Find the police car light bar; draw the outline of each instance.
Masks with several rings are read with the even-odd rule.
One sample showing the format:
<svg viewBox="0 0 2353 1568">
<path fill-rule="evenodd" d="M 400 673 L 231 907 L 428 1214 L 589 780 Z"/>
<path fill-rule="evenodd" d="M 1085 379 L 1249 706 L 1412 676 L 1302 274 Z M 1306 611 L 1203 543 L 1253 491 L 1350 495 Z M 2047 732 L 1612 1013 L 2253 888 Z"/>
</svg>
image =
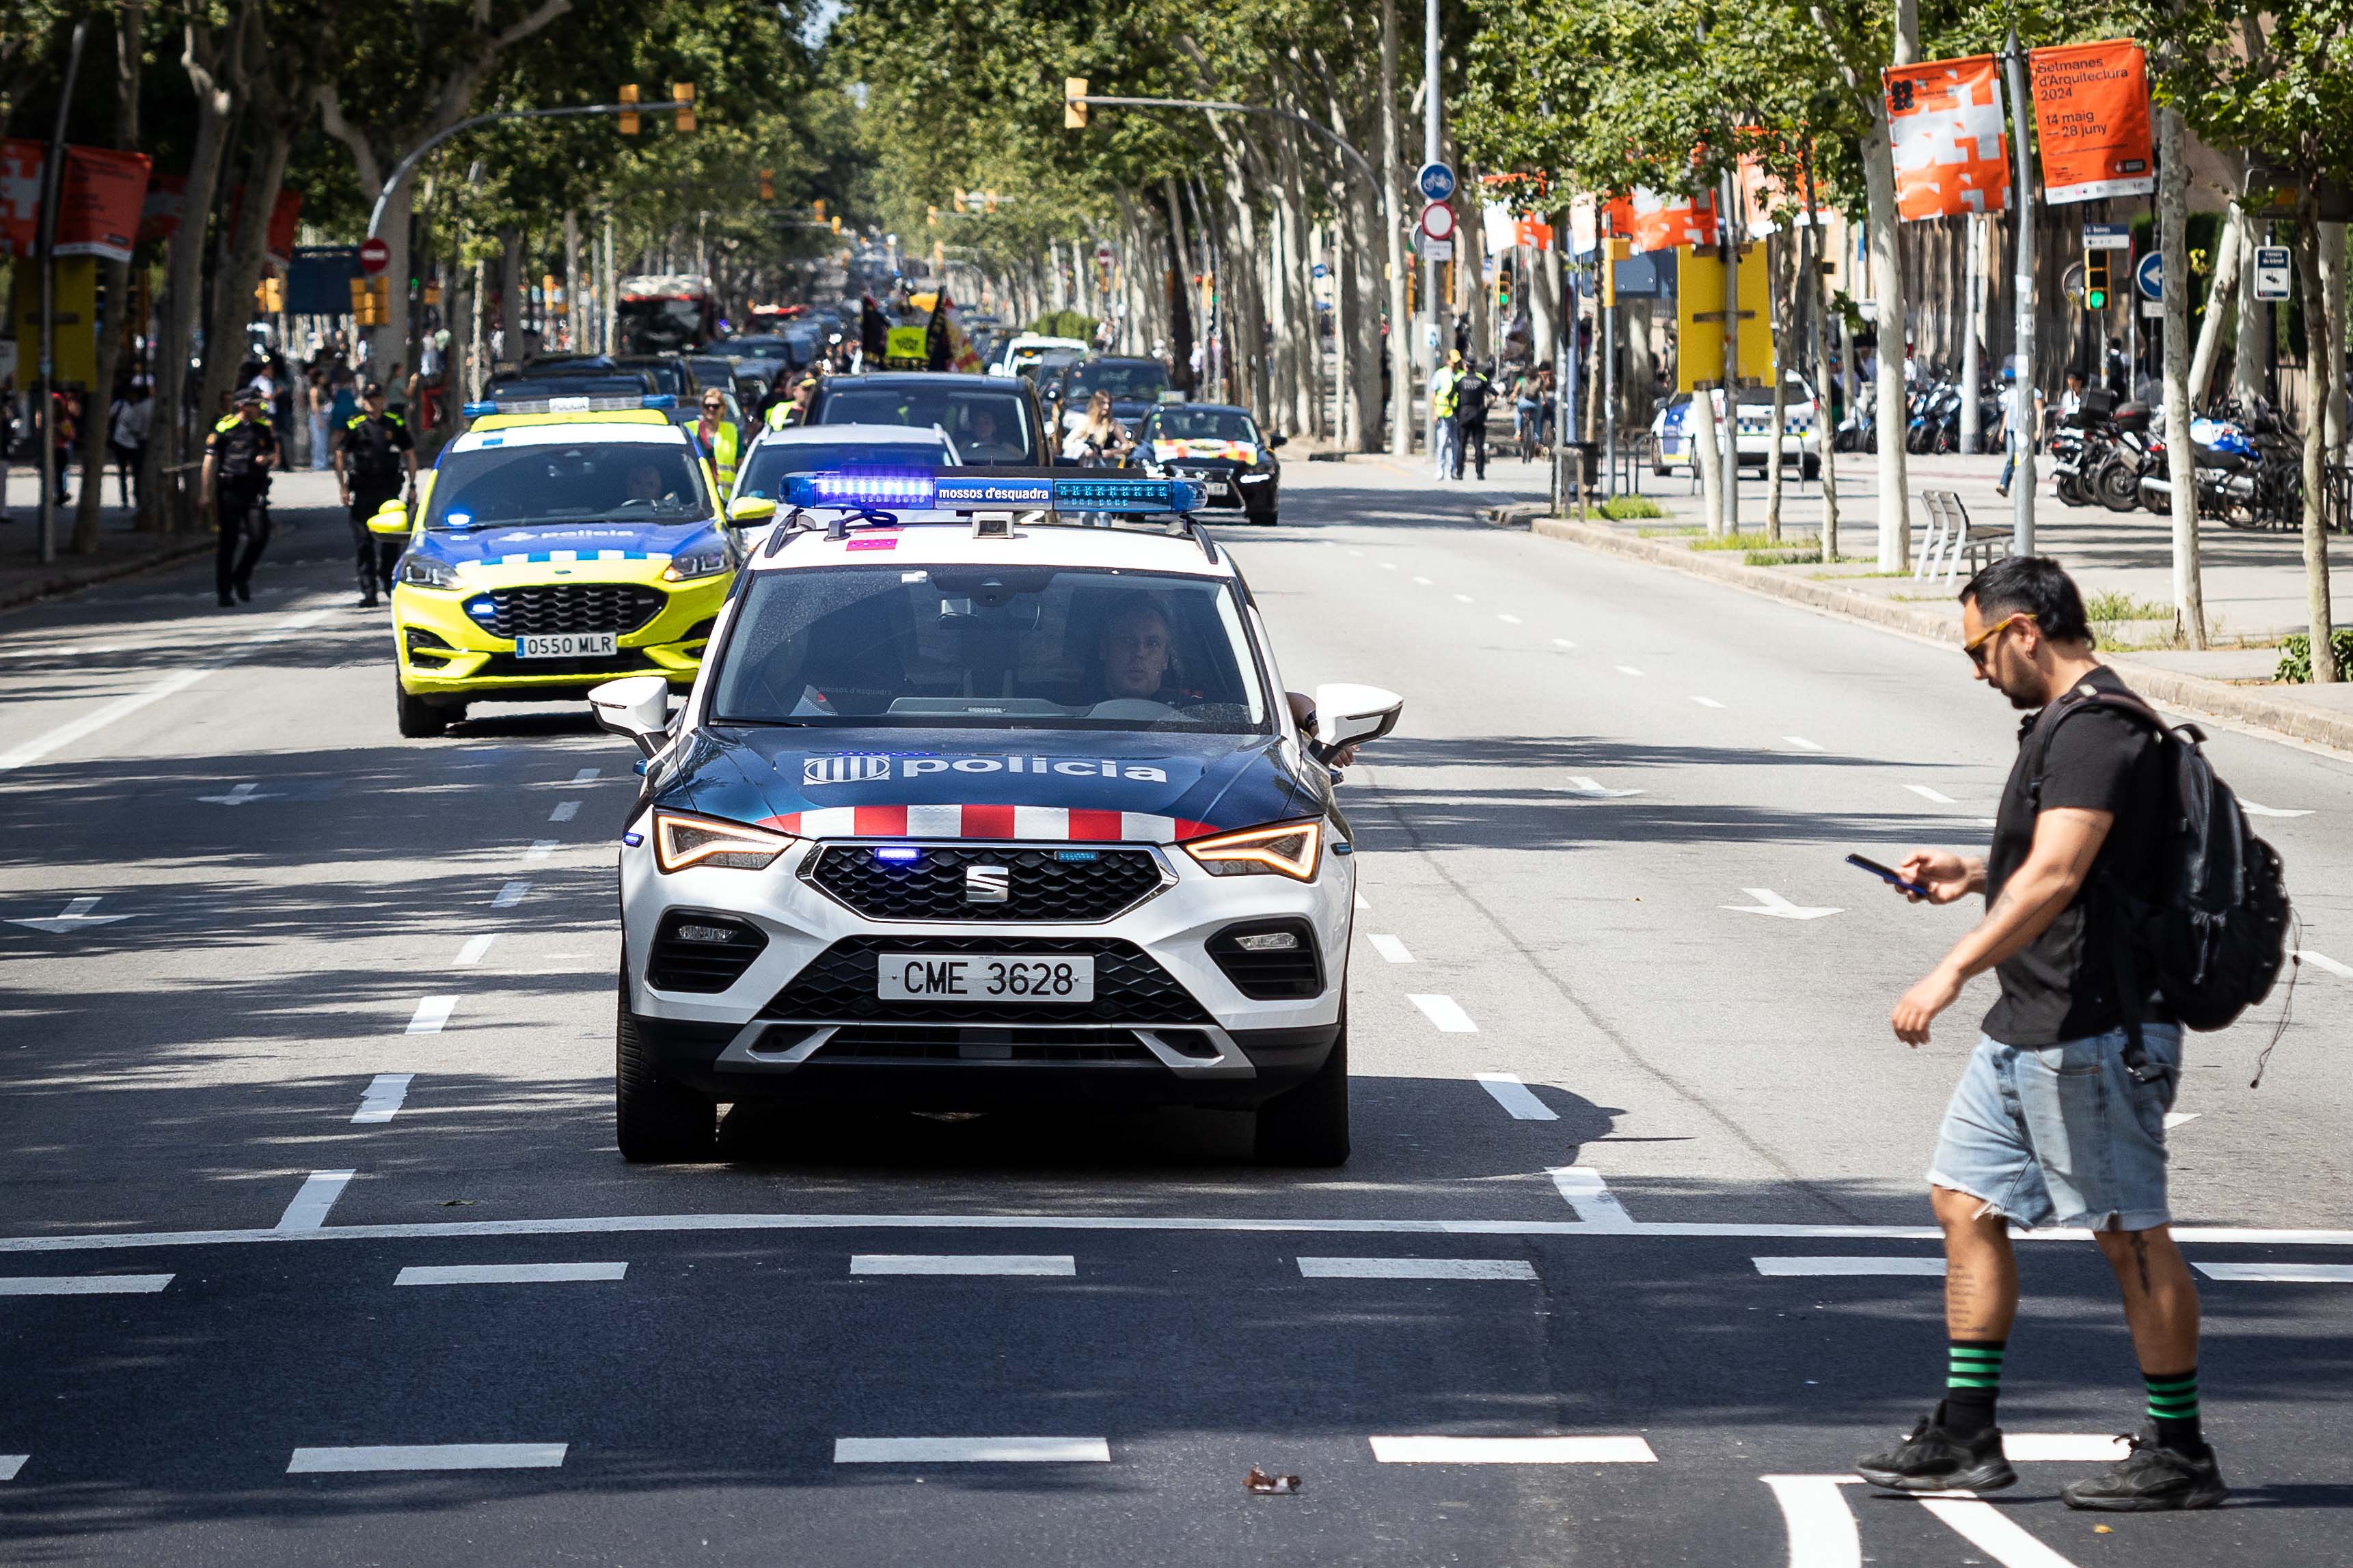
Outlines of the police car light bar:
<svg viewBox="0 0 2353 1568">
<path fill-rule="evenodd" d="M 788 476 L 785 481 L 786 501 L 797 507 L 868 508 L 953 511 L 1000 508 L 1144 514 L 1189 513 L 1203 503 L 1201 489 L 1187 480 L 1159 479 L 1066 478 L 983 471 L 849 469 Z"/>
<path fill-rule="evenodd" d="M 676 407 L 676 397 L 670 394 L 649 394 L 638 395 L 590 395 L 533 397 L 466 403 L 460 410 L 465 417 L 475 418 L 501 415 L 517 415 L 561 412 L 604 412 L 644 408 L 667 410 Z"/>
</svg>

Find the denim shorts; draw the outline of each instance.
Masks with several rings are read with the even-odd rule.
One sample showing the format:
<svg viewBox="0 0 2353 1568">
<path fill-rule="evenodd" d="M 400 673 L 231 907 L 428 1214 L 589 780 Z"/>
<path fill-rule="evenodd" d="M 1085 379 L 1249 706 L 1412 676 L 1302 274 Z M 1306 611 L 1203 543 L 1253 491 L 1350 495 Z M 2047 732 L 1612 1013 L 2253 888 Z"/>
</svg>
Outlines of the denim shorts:
<svg viewBox="0 0 2353 1568">
<path fill-rule="evenodd" d="M 2169 1224 L 2164 1118 L 2177 1094 L 2180 1052 L 2179 1026 L 2150 1023 L 2142 1029 L 2147 1064 L 2168 1069 L 2149 1082 L 2137 1080 L 2122 1063 L 2127 1037 L 2122 1029 L 2044 1047 L 2012 1047 L 1982 1036 L 1947 1107 L 1928 1182 L 1967 1194 L 2026 1228 L 2063 1226 L 2140 1231 Z"/>
</svg>

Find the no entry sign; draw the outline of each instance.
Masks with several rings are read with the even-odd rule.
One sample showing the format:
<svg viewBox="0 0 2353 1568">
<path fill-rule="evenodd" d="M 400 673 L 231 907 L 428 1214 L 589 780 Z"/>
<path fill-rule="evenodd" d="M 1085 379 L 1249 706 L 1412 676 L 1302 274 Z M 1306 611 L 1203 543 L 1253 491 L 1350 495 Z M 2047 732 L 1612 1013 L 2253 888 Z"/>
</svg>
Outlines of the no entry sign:
<svg viewBox="0 0 2353 1568">
<path fill-rule="evenodd" d="M 362 242 L 358 248 L 357 258 L 361 270 L 368 276 L 375 276 L 384 272 L 390 263 L 389 243 L 380 237 L 371 237 Z"/>
</svg>

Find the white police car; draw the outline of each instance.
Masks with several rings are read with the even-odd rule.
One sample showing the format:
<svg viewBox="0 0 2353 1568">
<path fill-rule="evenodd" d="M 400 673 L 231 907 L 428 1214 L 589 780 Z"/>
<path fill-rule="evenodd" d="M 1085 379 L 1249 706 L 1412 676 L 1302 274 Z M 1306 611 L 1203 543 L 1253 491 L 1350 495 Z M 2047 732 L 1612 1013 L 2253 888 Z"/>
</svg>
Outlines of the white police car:
<svg viewBox="0 0 2353 1568">
<path fill-rule="evenodd" d="M 1368 686 L 1321 687 L 1310 734 L 1294 719 L 1261 618 L 1232 559 L 1183 514 L 1200 500 L 1187 482 L 991 468 L 794 476 L 788 513 L 744 569 L 687 703 L 673 718 L 659 679 L 615 680 L 589 694 L 600 721 L 647 751 L 646 784 L 620 849 L 623 954 L 616 1047 L 618 1147 L 633 1162 L 710 1158 L 718 1103 L 754 1100 L 945 1110 L 1026 1105 L 1224 1107 L 1255 1111 L 1257 1154 L 1271 1163 L 1337 1164 L 1348 1152 L 1345 985 L 1353 898 L 1352 844 L 1323 755 L 1388 732 L 1401 700 Z M 1157 514 L 1166 527 L 1067 526 Z"/>
</svg>

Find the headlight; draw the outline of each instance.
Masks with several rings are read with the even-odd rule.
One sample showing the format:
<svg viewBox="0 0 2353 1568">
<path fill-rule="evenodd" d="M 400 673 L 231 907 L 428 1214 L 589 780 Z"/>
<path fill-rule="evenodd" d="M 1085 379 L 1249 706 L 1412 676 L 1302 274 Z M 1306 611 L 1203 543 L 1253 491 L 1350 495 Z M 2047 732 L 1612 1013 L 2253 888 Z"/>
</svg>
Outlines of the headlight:
<svg viewBox="0 0 2353 1568">
<path fill-rule="evenodd" d="M 409 584 L 440 589 L 455 589 L 459 584 L 458 570 L 453 564 L 430 557 L 412 552 L 403 554 L 398 567 L 397 581 Z"/>
<path fill-rule="evenodd" d="M 1304 881 L 1314 879 L 1324 824 L 1318 819 L 1252 828 L 1187 841 L 1181 847 L 1211 875 L 1225 876 L 1277 873 Z"/>
<path fill-rule="evenodd" d="M 765 868 L 795 842 L 789 836 L 736 823 L 659 811 L 655 815 L 654 832 L 657 866 L 667 874 L 698 865 L 755 870 Z"/>
<path fill-rule="evenodd" d="M 727 571 L 731 563 L 725 549 L 712 549 L 674 557 L 662 574 L 663 580 L 676 582 L 710 576 Z"/>
<path fill-rule="evenodd" d="M 1247 473 L 1240 476 L 1241 483 L 1260 483 L 1269 481 L 1273 476 L 1270 473 Z"/>
</svg>

